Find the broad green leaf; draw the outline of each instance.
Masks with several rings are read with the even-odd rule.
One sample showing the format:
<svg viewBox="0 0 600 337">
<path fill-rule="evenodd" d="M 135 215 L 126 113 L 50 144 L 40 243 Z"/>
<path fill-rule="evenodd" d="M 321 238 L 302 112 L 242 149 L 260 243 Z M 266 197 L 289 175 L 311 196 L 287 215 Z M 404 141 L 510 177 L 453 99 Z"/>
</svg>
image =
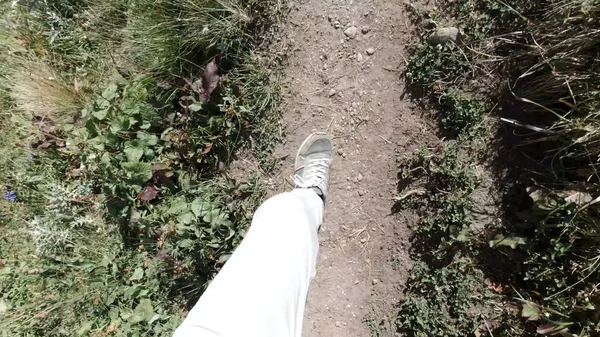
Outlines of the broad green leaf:
<svg viewBox="0 0 600 337">
<path fill-rule="evenodd" d="M 117 97 L 118 97 L 118 91 L 117 93 L 118 87 L 116 84 L 109 84 L 103 92 L 101 96 L 107 100 L 111 100 Z"/>
<path fill-rule="evenodd" d="M 0 299 L 0 314 L 2 314 L 9 310 L 9 306 L 4 299 Z"/>
<path fill-rule="evenodd" d="M 79 329 L 78 329 L 77 333 L 79 336 L 86 335 L 92 328 L 93 323 L 92 321 L 88 321 L 84 323 L 83 323 Z"/>
<path fill-rule="evenodd" d="M 150 163 L 135 162 L 126 162 L 121 164 L 122 168 L 126 171 L 127 178 L 128 178 L 137 182 L 143 183 L 152 178 L 152 172 Z"/>
<path fill-rule="evenodd" d="M 179 197 L 171 201 L 171 202 L 169 210 L 169 213 L 174 214 L 181 214 L 188 209 L 188 205 L 187 202 L 184 197 Z"/>
<path fill-rule="evenodd" d="M 150 325 L 160 318 L 160 315 L 156 314 L 148 321 L 148 325 Z"/>
<path fill-rule="evenodd" d="M 207 223 L 213 224 L 220 215 L 221 213 L 220 209 L 216 208 L 214 208 L 204 214 L 203 220 Z"/>
<path fill-rule="evenodd" d="M 225 263 L 231 256 L 231 254 L 224 254 L 220 256 L 218 260 L 218 263 Z"/>
<path fill-rule="evenodd" d="M 529 321 L 534 321 L 539 319 L 540 317 L 540 311 L 538 307 L 534 304 L 527 302 L 523 305 L 522 312 L 522 317 L 528 318 Z"/>
<path fill-rule="evenodd" d="M 151 127 L 151 123 L 148 121 L 142 121 L 144 122 L 140 125 L 140 129 L 146 130 L 150 128 Z"/>
<path fill-rule="evenodd" d="M 489 241 L 489 245 L 491 248 L 501 246 L 508 246 L 513 249 L 515 249 L 520 245 L 525 245 L 526 243 L 526 239 L 522 237 L 505 237 L 501 235 L 497 235 L 494 240 Z"/>
<path fill-rule="evenodd" d="M 96 118 L 100 120 L 104 120 L 106 118 L 109 111 L 109 109 L 103 109 L 99 110 L 94 110 L 92 113 L 92 115 Z"/>
<path fill-rule="evenodd" d="M 144 153 L 144 149 L 139 147 L 135 147 L 131 144 L 127 144 L 124 149 L 124 153 L 126 154 L 127 158 L 128 161 L 133 162 L 138 162 L 142 157 Z"/>
<path fill-rule="evenodd" d="M 147 321 L 147 322 L 151 320 L 155 314 L 152 305 L 151 301 L 148 299 L 141 299 L 139 304 L 138 304 L 134 310 L 134 314 L 133 319 L 136 322 Z"/>
<path fill-rule="evenodd" d="M 190 212 L 186 212 L 178 217 L 179 221 L 187 225 L 187 224 L 191 224 L 195 219 L 195 217 L 194 213 Z"/>
<path fill-rule="evenodd" d="M 137 268 L 136 268 L 133 274 L 130 278 L 129 280 L 132 281 L 134 281 L 142 279 L 144 275 L 144 271 L 143 268 L 139 267 Z"/>
<path fill-rule="evenodd" d="M 193 103 L 189 105 L 188 108 L 190 111 L 195 112 L 202 110 L 202 104 L 200 103 Z"/>
<path fill-rule="evenodd" d="M 191 209 L 197 217 L 204 216 L 212 206 L 209 202 L 204 202 L 201 198 L 195 198 L 191 204 Z"/>
</svg>

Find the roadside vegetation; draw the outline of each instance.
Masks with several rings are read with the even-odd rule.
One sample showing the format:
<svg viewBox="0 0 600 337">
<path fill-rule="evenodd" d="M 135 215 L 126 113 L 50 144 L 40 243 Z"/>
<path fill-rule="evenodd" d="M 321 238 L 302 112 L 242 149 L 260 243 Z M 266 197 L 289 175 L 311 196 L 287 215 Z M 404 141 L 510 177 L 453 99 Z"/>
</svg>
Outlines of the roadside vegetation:
<svg viewBox="0 0 600 337">
<path fill-rule="evenodd" d="M 280 0 L 121 1 L 44 0 L 40 1 L 13 1 L 0 9 L 4 18 L 0 35 L 0 184 L 3 198 L 0 203 L 0 336 L 169 336 L 241 239 L 265 192 L 258 175 L 235 180 L 226 171 L 241 147 L 253 152 L 265 169 L 269 169 L 268 154 L 279 135 L 277 69 L 282 60 L 280 55 L 267 50 L 284 7 Z"/>
<path fill-rule="evenodd" d="M 600 70 L 598 62 L 600 34 L 599 5 L 596 1 L 491 1 L 459 0 L 442 4 L 440 9 L 407 3 L 423 42 L 414 47 L 405 75 L 414 99 L 435 111 L 433 118 L 439 120 L 441 143 L 427 145 L 399 159 L 399 179 L 396 209 L 413 208 L 422 216 L 415 228 L 411 253 L 416 262 L 411 274 L 397 320 L 398 329 L 411 336 L 600 336 L 600 252 L 598 245 L 600 219 L 598 121 Z"/>
</svg>

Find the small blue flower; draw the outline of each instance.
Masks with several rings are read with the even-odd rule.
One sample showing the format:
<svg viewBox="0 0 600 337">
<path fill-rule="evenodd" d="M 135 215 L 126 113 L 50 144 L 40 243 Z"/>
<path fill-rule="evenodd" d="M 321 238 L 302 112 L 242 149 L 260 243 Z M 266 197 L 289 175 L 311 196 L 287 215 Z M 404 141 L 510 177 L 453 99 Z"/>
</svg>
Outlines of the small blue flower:
<svg viewBox="0 0 600 337">
<path fill-rule="evenodd" d="M 17 195 L 16 191 L 9 191 L 4 194 L 4 199 L 12 202 L 16 202 L 17 196 Z"/>
</svg>

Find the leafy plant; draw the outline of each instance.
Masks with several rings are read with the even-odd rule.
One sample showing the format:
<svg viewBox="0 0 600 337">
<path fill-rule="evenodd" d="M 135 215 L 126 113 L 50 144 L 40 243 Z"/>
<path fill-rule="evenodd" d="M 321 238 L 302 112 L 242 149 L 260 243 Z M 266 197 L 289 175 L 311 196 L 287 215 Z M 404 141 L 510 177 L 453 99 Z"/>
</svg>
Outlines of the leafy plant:
<svg viewBox="0 0 600 337">
<path fill-rule="evenodd" d="M 455 91 L 452 91 L 444 96 L 446 101 L 444 105 L 446 107 L 444 116 L 442 119 L 442 123 L 445 129 L 454 133 L 463 138 L 472 138 L 476 136 L 485 129 L 485 106 L 483 102 L 477 99 L 468 97 Z"/>
<path fill-rule="evenodd" d="M 411 332 L 416 337 L 439 336 L 448 337 L 473 336 L 482 324 L 483 304 L 489 295 L 481 288 L 482 282 L 482 274 L 474 267 L 473 263 L 466 259 L 460 259 L 447 266 L 440 269 L 431 269 L 424 262 L 419 262 L 412 268 L 405 294 L 405 298 L 400 308 L 397 324 L 400 329 Z"/>
</svg>

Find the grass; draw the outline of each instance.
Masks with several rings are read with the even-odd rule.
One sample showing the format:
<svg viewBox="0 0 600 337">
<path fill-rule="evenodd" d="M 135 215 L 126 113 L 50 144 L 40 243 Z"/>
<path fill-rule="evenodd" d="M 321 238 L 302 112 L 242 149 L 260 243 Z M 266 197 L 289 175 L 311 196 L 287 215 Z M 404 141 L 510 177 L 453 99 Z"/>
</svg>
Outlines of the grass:
<svg viewBox="0 0 600 337">
<path fill-rule="evenodd" d="M 102 3 L 86 1 L 39 1 L 1 9 L 9 19 L 2 36 L 0 74 L 4 80 L 0 86 L 0 151 L 0 177 L 4 199 L 0 201 L 0 331 L 7 336 L 118 335 L 170 335 L 243 237 L 253 212 L 265 194 L 258 175 L 236 182 L 223 172 L 241 147 L 248 147 L 266 167 L 278 133 L 278 92 L 276 68 L 281 61 L 265 52 L 284 6 L 276 1 L 110 1 Z"/>
<path fill-rule="evenodd" d="M 599 31 L 597 4 L 583 1 L 508 1 L 498 2 L 463 0 L 449 3 L 430 12 L 412 12 L 414 20 L 419 22 L 424 40 L 437 28 L 457 24 L 461 30 L 459 42 L 436 46 L 424 43 L 415 47 L 406 73 L 414 97 L 437 109 L 444 145 L 433 148 L 424 148 L 400 161 L 398 208 L 409 207 L 417 210 L 423 218 L 415 229 L 412 255 L 416 260 L 400 311 L 398 326 L 410 335 L 469 336 L 533 336 L 537 335 L 596 336 L 598 332 L 598 252 L 596 248 L 598 215 L 597 206 L 598 175 L 597 114 L 597 35 Z M 442 296 L 447 284 L 455 285 L 454 291 L 463 293 L 466 303 L 454 303 L 455 298 Z M 447 308 L 463 308 L 461 315 L 454 316 Z M 453 273 L 460 261 L 466 265 L 459 274 Z M 481 308 L 472 315 L 464 308 Z"/>
</svg>

